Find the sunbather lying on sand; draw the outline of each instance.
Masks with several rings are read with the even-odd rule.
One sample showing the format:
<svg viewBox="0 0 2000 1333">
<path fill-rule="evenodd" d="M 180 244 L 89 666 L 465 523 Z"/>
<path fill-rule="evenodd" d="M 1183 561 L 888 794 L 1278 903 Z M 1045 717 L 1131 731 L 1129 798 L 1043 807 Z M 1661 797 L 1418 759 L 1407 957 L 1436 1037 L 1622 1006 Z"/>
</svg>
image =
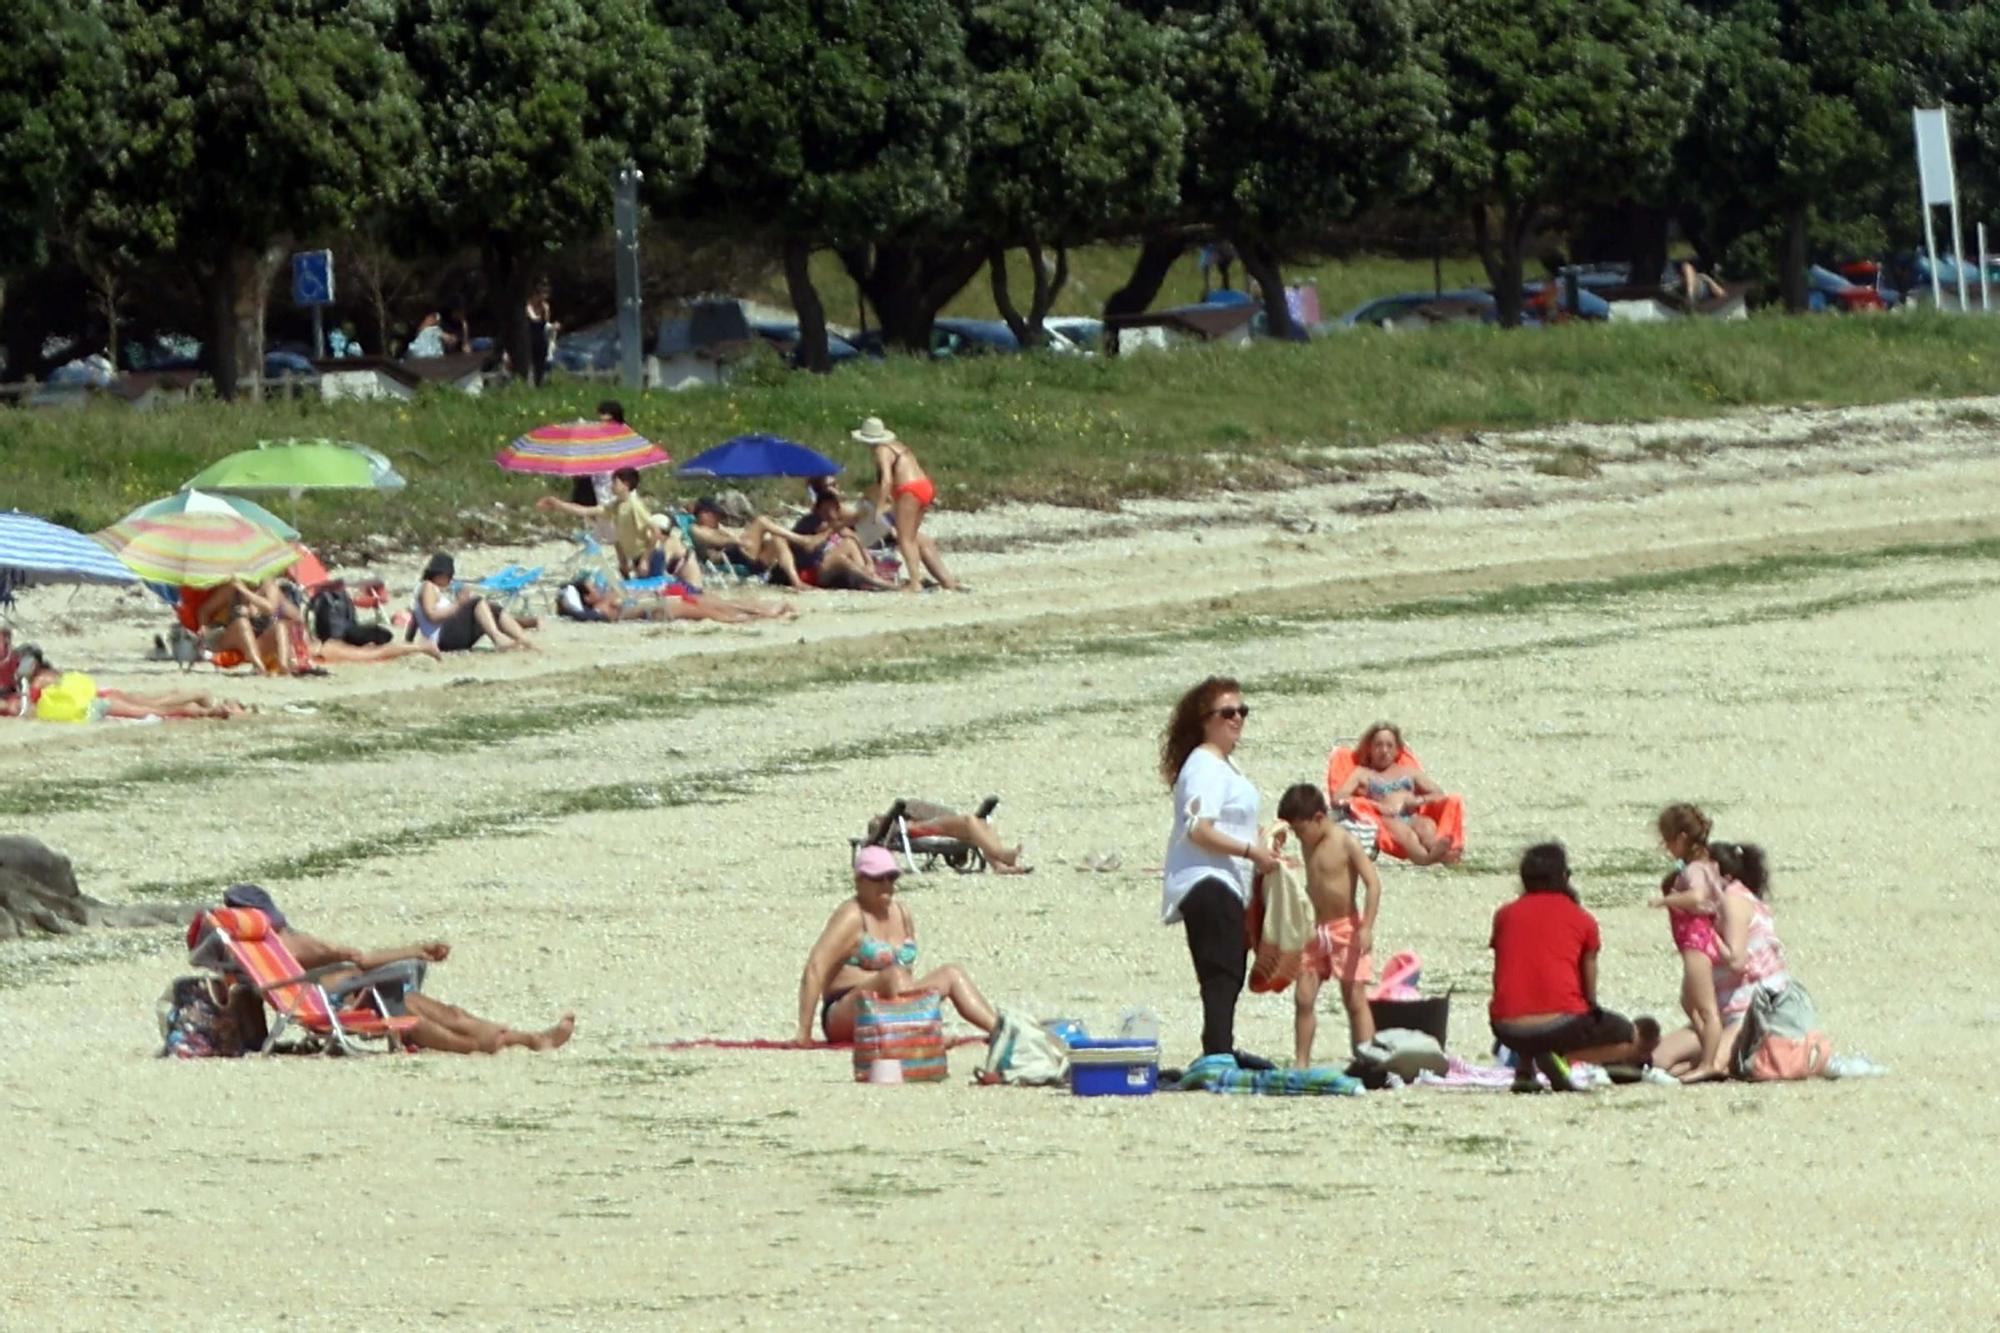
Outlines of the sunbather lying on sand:
<svg viewBox="0 0 2000 1333">
<path fill-rule="evenodd" d="M 512 1047 L 544 1052 L 558 1048 L 569 1040 L 575 1027 L 575 1014 L 564 1014 L 554 1025 L 539 1031 L 525 1032 L 475 1015 L 410 989 L 401 996 L 404 1011 L 420 1020 L 408 1037 L 409 1043 L 424 1049 L 455 1053 L 494 1053 Z M 264 888 L 248 884 L 232 886 L 224 895 L 226 906 L 263 911 L 300 967 L 307 970 L 342 963 L 352 964 L 356 974 L 404 962 L 442 963 L 450 956 L 450 946 L 442 940 L 386 950 L 366 951 L 325 941 L 293 929 Z M 350 973 L 334 972 L 323 978 L 322 984 L 335 988 Z"/>
<path fill-rule="evenodd" d="M 241 716 L 253 710 L 233 699 L 218 700 L 209 693 L 196 691 L 169 691 L 144 693 L 101 688 L 95 692 L 105 706 L 102 716 L 113 719 L 132 720 L 166 719 L 171 720 L 204 719 L 222 720 Z M 24 688 L 0 702 L 0 716 L 28 716 L 44 690 L 60 681 L 62 673 L 54 667 L 40 666 L 26 679 Z"/>
<path fill-rule="evenodd" d="M 816 1009 L 827 1041 L 852 1041 L 861 992 L 886 996 L 922 992 L 943 994 L 967 1022 L 989 1034 L 997 1023 L 997 1014 L 960 965 L 946 965 L 917 978 L 913 970 L 918 954 L 913 916 L 894 898 L 901 869 L 894 856 L 882 847 L 864 847 L 854 859 L 854 896 L 837 907 L 809 954 L 800 978 L 795 1042 L 810 1045 Z"/>
<path fill-rule="evenodd" d="M 789 618 L 797 614 L 797 608 L 787 604 L 772 604 L 729 601 L 713 594 L 698 595 L 671 585 L 665 594 L 634 594 L 628 589 L 615 589 L 585 574 L 566 586 L 559 596 L 558 609 L 567 619 L 588 622 L 705 620 L 736 625 L 759 619 Z"/>
</svg>

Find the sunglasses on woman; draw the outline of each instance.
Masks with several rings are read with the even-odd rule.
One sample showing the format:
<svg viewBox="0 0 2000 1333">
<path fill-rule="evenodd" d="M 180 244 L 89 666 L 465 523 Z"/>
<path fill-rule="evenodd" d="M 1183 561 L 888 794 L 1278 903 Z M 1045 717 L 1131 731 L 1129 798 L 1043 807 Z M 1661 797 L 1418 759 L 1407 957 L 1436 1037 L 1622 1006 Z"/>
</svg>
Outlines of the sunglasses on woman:
<svg viewBox="0 0 2000 1333">
<path fill-rule="evenodd" d="M 1237 706 L 1212 709 L 1209 715 L 1227 720 L 1246 719 L 1250 716 L 1250 708 L 1247 704 Z"/>
</svg>

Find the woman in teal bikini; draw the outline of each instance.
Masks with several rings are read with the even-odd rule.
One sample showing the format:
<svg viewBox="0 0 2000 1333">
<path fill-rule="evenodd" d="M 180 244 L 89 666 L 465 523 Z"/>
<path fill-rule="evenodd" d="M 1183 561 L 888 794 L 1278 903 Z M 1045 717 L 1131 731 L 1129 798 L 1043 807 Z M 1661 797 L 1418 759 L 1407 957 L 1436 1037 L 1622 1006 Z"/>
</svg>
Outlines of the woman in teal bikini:
<svg viewBox="0 0 2000 1333">
<path fill-rule="evenodd" d="M 812 1021 L 817 1010 L 826 1041 L 843 1042 L 852 1040 L 860 993 L 888 995 L 928 992 L 944 995 L 967 1022 L 987 1033 L 997 1024 L 997 1013 L 959 965 L 946 965 L 916 979 L 914 969 L 918 954 L 914 922 L 907 908 L 894 900 L 901 869 L 893 854 L 881 847 L 862 848 L 854 863 L 854 897 L 838 906 L 806 959 L 799 986 L 795 1044 L 812 1045 Z"/>
</svg>

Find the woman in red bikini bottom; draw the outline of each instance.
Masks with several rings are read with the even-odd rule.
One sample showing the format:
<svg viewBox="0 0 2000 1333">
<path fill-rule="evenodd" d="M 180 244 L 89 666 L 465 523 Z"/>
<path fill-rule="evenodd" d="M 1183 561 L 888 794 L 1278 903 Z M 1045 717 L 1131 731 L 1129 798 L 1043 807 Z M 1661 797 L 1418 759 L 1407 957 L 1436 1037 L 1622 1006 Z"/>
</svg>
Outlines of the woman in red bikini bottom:
<svg viewBox="0 0 2000 1333">
<path fill-rule="evenodd" d="M 905 589 L 913 593 L 921 589 L 924 568 L 945 590 L 964 590 L 945 567 L 934 543 L 927 549 L 920 546 L 917 539 L 923 513 L 936 499 L 936 488 L 911 451 L 879 418 L 869 417 L 851 435 L 853 439 L 870 447 L 878 473 L 873 496 L 877 512 L 893 518 L 897 541 L 906 576 Z"/>
</svg>

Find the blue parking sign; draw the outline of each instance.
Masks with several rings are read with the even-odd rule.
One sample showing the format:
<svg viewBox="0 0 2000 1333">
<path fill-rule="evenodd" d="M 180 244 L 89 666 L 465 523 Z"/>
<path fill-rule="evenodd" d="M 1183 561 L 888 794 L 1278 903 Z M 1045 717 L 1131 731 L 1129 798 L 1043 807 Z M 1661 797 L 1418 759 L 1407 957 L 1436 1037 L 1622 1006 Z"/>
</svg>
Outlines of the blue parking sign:
<svg viewBox="0 0 2000 1333">
<path fill-rule="evenodd" d="M 292 257 L 292 298 L 295 304 L 309 306 L 329 305 L 334 302 L 334 278 L 331 251 L 319 251 L 295 253 Z"/>
</svg>

